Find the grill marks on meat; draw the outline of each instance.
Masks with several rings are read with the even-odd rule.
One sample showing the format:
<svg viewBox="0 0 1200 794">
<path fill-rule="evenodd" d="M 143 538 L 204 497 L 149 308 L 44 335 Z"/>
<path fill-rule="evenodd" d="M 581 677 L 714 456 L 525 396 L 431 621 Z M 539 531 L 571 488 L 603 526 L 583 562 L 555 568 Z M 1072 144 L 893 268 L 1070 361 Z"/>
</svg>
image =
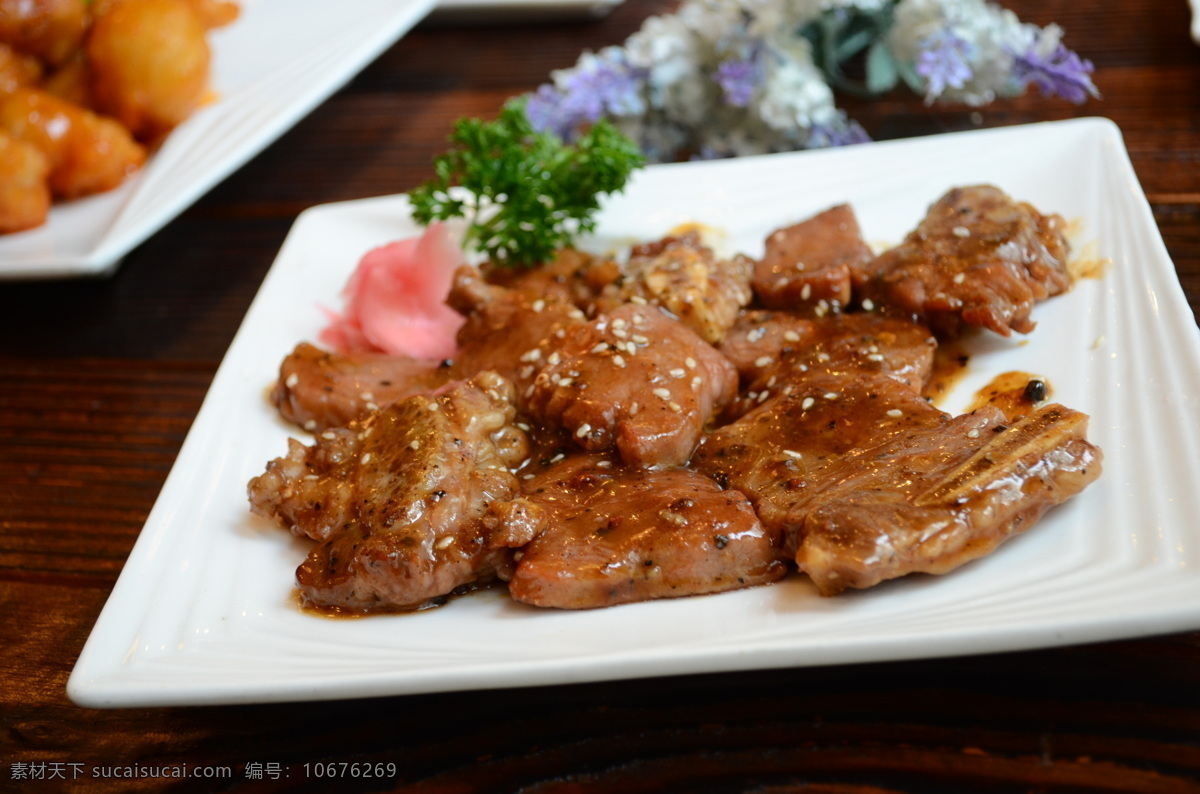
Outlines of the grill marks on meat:
<svg viewBox="0 0 1200 794">
<path fill-rule="evenodd" d="M 538 524 L 522 511 L 501 507 L 518 495 L 518 483 L 492 438 L 515 429 L 512 384 L 491 372 L 437 395 L 417 395 L 392 404 L 362 421 L 321 434 L 312 448 L 291 441 L 288 457 L 268 463 L 267 472 L 249 484 L 253 509 L 321 542 L 297 570 L 297 583 L 307 604 L 360 610 L 416 608 L 459 587 L 510 575 L 513 549 L 529 542 Z"/>
<path fill-rule="evenodd" d="M 566 250 L 546 267 L 522 275 L 461 267 L 447 302 L 466 317 L 454 360 L 431 362 L 368 354 L 340 355 L 302 344 L 285 360 L 272 397 L 285 417 L 319 434 L 312 447 L 294 441 L 249 487 L 252 509 L 319 543 L 297 571 L 297 584 L 310 604 L 362 610 L 421 608 L 454 591 L 499 578 L 517 599 L 540 606 L 574 609 L 727 590 L 775 581 L 795 562 L 825 596 L 917 572 L 944 573 L 990 552 L 1098 477 L 1102 452 L 1086 441 L 1087 416 L 1059 405 L 1046 405 L 1014 421 L 991 405 L 957 418 L 941 412 L 919 395 L 931 375 L 936 339 L 972 326 L 1028 333 L 1033 303 L 1069 288 L 1062 223 L 985 185 L 949 191 L 898 248 L 872 259 L 851 208 L 841 205 L 769 236 L 762 261 L 719 258 L 690 232 L 635 247 L 626 262 Z M 853 299 L 879 309 L 845 314 Z"/>
<path fill-rule="evenodd" d="M 851 299 L 851 269 L 863 266 L 873 258 L 873 252 L 863 239 L 856 215 L 849 205 L 841 204 L 810 218 L 772 233 L 766 238 L 764 257 L 755 264 L 752 285 L 759 302 L 768 309 L 813 310 L 822 305 L 834 308 L 848 306 Z"/>
<path fill-rule="evenodd" d="M 561 429 L 585 451 L 616 450 L 625 464 L 641 468 L 686 464 L 712 415 L 736 395 L 737 375 L 733 366 L 715 349 L 655 306 L 627 304 L 593 321 L 566 329 L 561 338 L 553 335 L 524 355 L 529 365 L 519 374 L 528 412 L 536 424 Z"/>
<path fill-rule="evenodd" d="M 942 413 L 906 387 L 888 377 L 820 375 L 707 437 L 692 465 L 749 496 L 767 528 L 784 534 L 786 547 L 825 596 L 916 572 L 944 573 L 994 550 L 1001 542 L 1026 529 L 1049 508 L 1078 493 L 1100 474 L 1101 452 L 1085 440 L 1087 416 L 1058 405 L 1049 405 L 1008 428 L 1001 412 L 991 406 L 957 417 Z"/>
<path fill-rule="evenodd" d="M 686 469 L 650 470 L 611 466 L 610 461 L 595 455 L 573 455 L 525 484 L 527 499 L 544 513 L 546 529 L 524 548 L 509 585 L 510 594 L 519 601 L 543 607 L 582 609 L 639 601 L 727 591 L 768 583 L 782 578 L 788 570 L 771 535 L 764 529 L 745 496 L 736 491 L 721 490 L 710 478 Z"/>
<path fill-rule="evenodd" d="M 966 327 L 984 327 L 1006 337 L 1013 331 L 1028 333 L 1035 327 L 1030 314 L 1035 303 L 1067 290 L 1072 282 L 1066 266 L 1069 247 L 1063 232 L 1065 223 L 1059 215 L 1043 215 L 1028 204 L 1015 201 L 995 187 L 982 185 L 952 189 L 934 204 L 915 230 L 899 245 L 853 271 L 853 279 L 858 296 L 911 313 L 940 334 L 953 337 Z"/>
</svg>

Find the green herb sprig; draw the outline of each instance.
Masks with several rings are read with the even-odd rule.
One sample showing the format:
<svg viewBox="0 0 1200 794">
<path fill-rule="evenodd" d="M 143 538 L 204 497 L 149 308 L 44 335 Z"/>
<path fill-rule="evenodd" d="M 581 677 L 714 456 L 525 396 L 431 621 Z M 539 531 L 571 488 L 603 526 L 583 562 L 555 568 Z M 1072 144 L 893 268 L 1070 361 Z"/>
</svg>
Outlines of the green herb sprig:
<svg viewBox="0 0 1200 794">
<path fill-rule="evenodd" d="M 592 231 L 602 195 L 621 191 L 633 171 L 646 163 L 636 145 L 605 120 L 594 124 L 571 145 L 552 133 L 535 131 L 525 115 L 524 98 L 507 102 L 495 121 L 465 118 L 457 122 L 449 138 L 451 149 L 434 159 L 435 177 L 408 193 L 414 219 L 425 226 L 436 220 L 463 217 L 469 221 L 464 245 L 485 254 L 494 264 L 507 267 L 532 267 L 549 261 L 558 249 L 570 245 L 576 235 Z"/>
</svg>

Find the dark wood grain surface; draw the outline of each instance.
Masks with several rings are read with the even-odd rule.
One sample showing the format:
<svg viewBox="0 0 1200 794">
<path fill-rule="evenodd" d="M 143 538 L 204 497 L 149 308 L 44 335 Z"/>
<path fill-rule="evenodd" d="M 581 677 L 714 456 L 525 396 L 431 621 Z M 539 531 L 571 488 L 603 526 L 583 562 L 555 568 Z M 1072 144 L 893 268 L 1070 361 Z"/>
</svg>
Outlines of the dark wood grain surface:
<svg viewBox="0 0 1200 794">
<path fill-rule="evenodd" d="M 404 191 L 425 179 L 453 121 L 463 115 L 492 115 L 507 97 L 535 88 L 555 68 L 570 66 L 582 50 L 621 42 L 649 14 L 670 8 L 660 0 L 628 0 L 602 21 L 470 26 L 424 23 L 273 145 L 128 256 L 117 274 L 106 280 L 0 284 L 0 764 L 0 790 L 382 790 L 442 792 L 591 792 L 1200 791 L 1200 632 L 1003 655 L 321 703 L 93 711 L 71 705 L 64 692 L 67 678 L 180 448 L 219 363 L 296 214 L 314 204 Z M 1094 62 L 1102 99 L 1081 107 L 1034 94 L 984 109 L 931 108 L 909 95 L 848 105 L 877 140 L 1085 115 L 1105 115 L 1119 125 L 1193 310 L 1200 308 L 1200 49 L 1189 39 L 1186 0 L 1116 0 L 1106 3 L 1012 1 L 1005 4 L 1029 22 L 1063 24 L 1069 44 Z M 101 766 L 182 764 L 228 766 L 231 777 L 216 781 L 147 779 L 13 782 L 14 763 Z M 395 763 L 396 774 L 383 779 L 331 782 L 305 776 L 304 763 L 345 761 Z M 279 764 L 280 779 L 250 780 L 247 764 Z"/>
</svg>

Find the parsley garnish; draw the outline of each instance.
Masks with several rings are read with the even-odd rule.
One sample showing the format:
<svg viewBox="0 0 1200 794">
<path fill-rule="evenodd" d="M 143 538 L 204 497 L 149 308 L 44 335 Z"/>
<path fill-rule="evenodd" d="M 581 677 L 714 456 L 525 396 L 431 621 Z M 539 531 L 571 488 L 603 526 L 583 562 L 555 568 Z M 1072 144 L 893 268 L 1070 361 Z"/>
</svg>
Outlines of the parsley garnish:
<svg viewBox="0 0 1200 794">
<path fill-rule="evenodd" d="M 536 132 L 526 117 L 523 98 L 508 102 L 494 122 L 460 118 L 449 138 L 452 147 L 434 160 L 435 177 L 409 193 L 414 220 L 426 225 L 433 221 L 464 216 L 469 222 L 464 245 L 485 254 L 495 264 L 508 267 L 535 266 L 550 260 L 558 249 L 570 245 L 575 235 L 593 231 L 601 195 L 621 191 L 632 172 L 646 163 L 637 146 L 604 119 L 594 124 L 573 144 L 566 144 L 552 132 Z"/>
</svg>

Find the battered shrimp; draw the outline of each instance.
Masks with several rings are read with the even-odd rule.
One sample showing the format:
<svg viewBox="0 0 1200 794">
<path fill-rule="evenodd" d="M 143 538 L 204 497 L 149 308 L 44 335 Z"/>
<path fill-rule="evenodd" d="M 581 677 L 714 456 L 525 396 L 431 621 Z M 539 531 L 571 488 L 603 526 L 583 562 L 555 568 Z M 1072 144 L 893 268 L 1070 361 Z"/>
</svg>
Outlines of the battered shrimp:
<svg viewBox="0 0 1200 794">
<path fill-rule="evenodd" d="M 67 60 L 71 54 L 80 48 L 90 22 L 89 3 L 82 0 L 0 0 L 0 42 L 6 43 L 51 65 L 57 65 Z"/>
<path fill-rule="evenodd" d="M 46 181 L 49 169 L 45 156 L 33 146 L 0 131 L 0 233 L 9 233 L 36 227 L 44 222 L 49 209 L 51 197 Z"/>
<path fill-rule="evenodd" d="M 141 142 L 155 142 L 188 117 L 200 104 L 207 88 L 210 53 L 204 25 L 188 0 L 118 0 L 98 10 L 87 45 L 87 53 L 92 75 L 92 99 L 95 110 L 116 118 Z"/>
<path fill-rule="evenodd" d="M 54 197 L 68 199 L 112 189 L 145 162 L 146 151 L 116 122 L 69 103 L 41 90 L 24 88 L 0 97 L 0 129 L 38 149 L 49 163 L 49 187 Z"/>
<path fill-rule="evenodd" d="M 22 86 L 35 85 L 41 76 L 42 70 L 40 62 L 35 58 L 19 52 L 7 44 L 0 43 L 0 93 L 10 92 Z"/>
</svg>

